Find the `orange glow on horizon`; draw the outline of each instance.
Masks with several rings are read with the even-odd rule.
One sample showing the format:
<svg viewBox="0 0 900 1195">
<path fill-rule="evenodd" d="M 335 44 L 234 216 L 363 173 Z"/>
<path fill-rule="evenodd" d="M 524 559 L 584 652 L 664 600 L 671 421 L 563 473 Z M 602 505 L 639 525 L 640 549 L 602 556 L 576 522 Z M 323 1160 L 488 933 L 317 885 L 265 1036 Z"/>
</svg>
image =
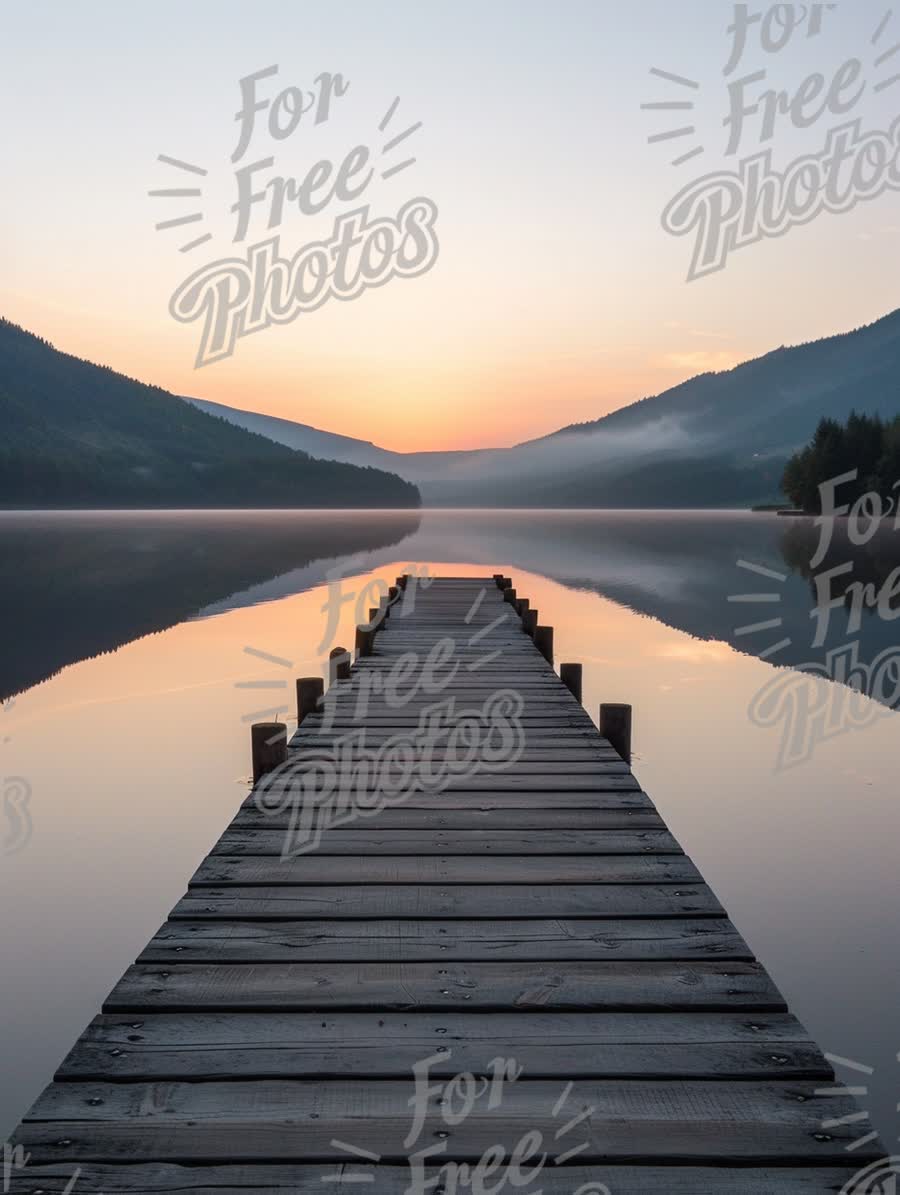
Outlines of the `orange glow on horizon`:
<svg viewBox="0 0 900 1195">
<path fill-rule="evenodd" d="M 59 349 L 181 396 L 198 398 L 352 437 L 398 452 L 413 452 L 503 448 L 551 433 L 569 424 L 594 420 L 643 397 L 658 393 L 698 372 L 675 352 L 654 357 L 647 351 L 641 364 L 635 364 L 632 353 L 558 356 L 535 349 L 514 355 L 507 349 L 491 360 L 480 345 L 460 361 L 393 363 L 389 361 L 309 359 L 298 369 L 295 349 L 259 337 L 250 342 L 255 351 L 246 354 L 242 343 L 231 359 L 196 370 L 188 356 L 176 361 L 170 341 L 139 336 L 127 320 L 111 312 L 78 312 L 17 296 L 23 301 L 5 315 L 55 345 Z"/>
</svg>

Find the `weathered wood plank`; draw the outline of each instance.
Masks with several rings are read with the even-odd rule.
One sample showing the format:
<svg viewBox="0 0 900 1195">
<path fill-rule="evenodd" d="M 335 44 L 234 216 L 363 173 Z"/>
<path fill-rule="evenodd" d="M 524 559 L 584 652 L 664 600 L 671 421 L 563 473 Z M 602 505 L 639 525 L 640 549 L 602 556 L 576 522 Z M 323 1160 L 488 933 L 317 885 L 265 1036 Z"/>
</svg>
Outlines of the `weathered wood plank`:
<svg viewBox="0 0 900 1195">
<path fill-rule="evenodd" d="M 450 886 L 430 885 L 373 885 L 323 886 L 233 887 L 193 889 L 180 900 L 170 915 L 172 919 L 222 920 L 235 919 L 294 920 L 304 918 L 501 918 L 722 916 L 723 908 L 706 885 L 502 885 L 494 884 Z"/>
<path fill-rule="evenodd" d="M 689 917 L 664 919 L 481 920 L 316 920 L 264 922 L 252 921 L 211 922 L 178 920 L 165 923 L 139 956 L 138 962 L 289 962 L 302 958 L 311 961 L 493 960 L 500 959 L 540 961 L 587 960 L 614 957 L 625 960 L 752 959 L 752 952 L 731 924 L 724 918 Z"/>
<path fill-rule="evenodd" d="M 443 1010 L 456 1005 L 473 1010 L 585 1009 L 606 1010 L 694 1010 L 769 1013 L 787 1011 L 783 997 L 759 963 L 693 961 L 689 963 L 628 962 L 567 962 L 564 967 L 543 963 L 496 962 L 464 963 L 443 960 L 439 963 L 296 963 L 219 965 L 211 964 L 135 965 L 128 969 L 105 1003 L 105 1012 L 268 1010 L 328 1010 L 360 1008 Z"/>
<path fill-rule="evenodd" d="M 443 1013 L 329 1013 L 152 1015 L 137 1020 L 119 1015 L 96 1017 L 58 1070 L 56 1080 L 201 1081 L 219 1078 L 408 1077 L 421 1059 L 432 1057 L 431 1072 L 450 1077 L 462 1071 L 489 1075 L 492 1058 L 514 1058 L 527 1077 L 602 1078 L 815 1078 L 831 1082 L 833 1071 L 797 1020 L 786 1013 L 764 1017 L 752 1026 L 745 1015 L 686 1013 Z"/>
<path fill-rule="evenodd" d="M 121 1195 L 214 1195 L 318 1195 L 336 1185 L 365 1190 L 368 1195 L 401 1195 L 412 1183 L 410 1167 L 373 1166 L 349 1161 L 334 1162 L 325 1171 L 321 1165 L 268 1165 L 182 1166 L 174 1164 L 82 1165 L 75 1188 L 70 1187 L 75 1165 L 30 1165 L 24 1172 L 12 1172 L 9 1195 L 34 1195 L 37 1189 L 49 1195 L 69 1195 L 69 1191 Z M 857 1167 L 802 1168 L 790 1166 L 743 1167 L 635 1166 L 601 1164 L 590 1166 L 547 1167 L 536 1178 L 544 1195 L 570 1195 L 581 1189 L 601 1195 L 604 1185 L 612 1195 L 807 1195 L 839 1194 L 856 1174 Z M 438 1173 L 436 1167 L 427 1169 L 425 1183 Z M 436 1181 L 426 1189 L 434 1190 L 442 1184 Z M 335 1180 L 323 1185 L 324 1174 Z"/>
<path fill-rule="evenodd" d="M 579 769 L 579 765 L 591 765 L 597 762 L 615 762 L 618 757 L 614 749 L 578 745 L 570 747 L 562 746 L 547 748 L 525 748 L 517 761 L 517 766 L 536 764 L 535 770 L 545 774 L 547 769 L 543 765 L 552 765 L 552 772 L 562 772 Z M 316 747 L 300 744 L 295 736 L 288 740 L 289 764 L 307 764 L 330 756 L 332 748 L 324 743 Z M 444 744 L 432 749 L 432 759 L 441 760 L 456 758 Z"/>
<path fill-rule="evenodd" d="M 407 830 L 481 830 L 491 834 L 503 830 L 527 831 L 542 830 L 598 830 L 641 829 L 666 830 L 660 815 L 651 811 L 565 808 L 544 810 L 532 809 L 486 809 L 472 806 L 462 809 L 433 809 L 411 808 L 404 804 L 369 813 L 334 829 L 363 828 L 380 831 Z M 233 830 L 286 828 L 291 824 L 292 808 L 261 811 L 254 802 L 244 805 L 229 827 Z"/>
<path fill-rule="evenodd" d="M 559 725 L 550 727 L 526 725 L 522 729 L 522 744 L 524 749 L 549 749 L 563 744 L 581 746 L 597 742 L 596 731 L 586 728 Z M 298 733 L 297 740 L 319 747 L 332 745 L 337 738 L 363 728 L 358 725 L 343 727 L 339 730 L 323 731 L 319 725 L 315 728 L 307 726 L 306 720 Z M 401 727 L 373 726 L 366 723 L 365 741 L 366 745 L 379 744 L 394 740 L 401 734 L 407 738 L 414 733 L 415 728 L 411 726 Z M 435 740 L 436 747 L 440 745 L 440 740 Z"/>
<path fill-rule="evenodd" d="M 507 768 L 502 771 L 486 772 L 467 778 L 452 777 L 442 784 L 441 791 L 463 793 L 541 792 L 549 795 L 573 792 L 589 792 L 601 796 L 606 792 L 623 792 L 640 791 L 640 786 L 631 773 L 611 772 L 600 777 L 561 774 L 556 776 L 536 775 Z M 269 775 L 262 791 L 276 792 L 291 788 L 302 792 L 302 773 L 292 779 L 292 773 L 288 770 Z M 373 766 L 366 781 L 355 780 L 352 786 L 336 785 L 336 792 L 379 791 L 377 774 Z M 423 800 L 430 795 L 418 786 L 411 794 Z M 404 796 L 403 804 L 409 799 Z"/>
<path fill-rule="evenodd" d="M 828 1132 L 816 1131 L 822 1120 L 835 1120 L 857 1113 L 857 1105 L 847 1096 L 817 1096 L 815 1080 L 751 1082 L 576 1080 L 569 1086 L 553 1080 L 521 1080 L 507 1085 L 499 1108 L 477 1105 L 469 1117 L 449 1130 L 432 1097 L 423 1127 L 421 1145 L 434 1145 L 437 1133 L 447 1145 L 441 1157 L 476 1162 L 488 1147 L 499 1144 L 509 1154 L 526 1131 L 538 1131 L 550 1159 L 584 1144 L 579 1162 L 643 1159 L 691 1162 L 846 1164 L 846 1148 L 870 1129 L 867 1122 L 834 1125 Z M 68 1160 L 79 1161 L 271 1161 L 347 1159 L 337 1140 L 371 1151 L 383 1161 L 406 1161 L 409 1155 L 411 1081 L 238 1081 L 190 1083 L 52 1083 L 39 1098 L 15 1137 L 39 1163 L 57 1160 L 62 1139 Z M 855 1152 L 859 1165 L 882 1154 L 870 1144 Z"/>
<path fill-rule="evenodd" d="M 587 830 L 543 832 L 503 830 L 490 831 L 468 830 L 380 830 L 362 828 L 365 823 L 359 819 L 348 827 L 323 831 L 315 852 L 324 855 L 459 855 L 472 856 L 594 854 L 681 854 L 681 847 L 667 830 Z M 225 830 L 212 854 L 241 855 L 281 855 L 285 845 L 286 834 L 276 829 Z"/>
<path fill-rule="evenodd" d="M 501 792 L 483 790 L 461 791 L 448 790 L 437 793 L 418 792 L 408 796 L 395 808 L 406 810 L 464 810 L 477 809 L 487 811 L 498 810 L 559 810 L 563 809 L 600 810 L 629 810 L 655 812 L 655 807 L 647 794 L 636 787 L 632 789 L 604 789 L 600 791 L 571 790 L 545 791 L 511 789 Z M 242 808 L 257 807 L 257 793 L 251 793 L 242 804 Z"/>
<path fill-rule="evenodd" d="M 622 883 L 699 882 L 701 878 L 694 864 L 684 855 L 495 856 L 486 872 L 484 856 L 379 856 L 327 856 L 314 851 L 285 859 L 276 856 L 211 854 L 203 861 L 189 884 L 193 888 L 226 883 L 274 886 L 285 884 L 312 883 L 333 884 L 366 883 L 414 884 L 433 883 L 478 883 L 488 876 L 492 882 L 518 884 L 557 883 Z"/>
</svg>

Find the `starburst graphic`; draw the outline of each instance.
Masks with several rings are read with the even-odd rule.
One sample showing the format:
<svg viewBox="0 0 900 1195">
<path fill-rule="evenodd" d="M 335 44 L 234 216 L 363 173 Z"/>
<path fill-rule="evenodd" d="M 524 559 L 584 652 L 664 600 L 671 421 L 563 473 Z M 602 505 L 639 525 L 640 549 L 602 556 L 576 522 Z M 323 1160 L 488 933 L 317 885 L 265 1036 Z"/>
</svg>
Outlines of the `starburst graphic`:
<svg viewBox="0 0 900 1195">
<path fill-rule="evenodd" d="M 729 594 L 727 602 L 740 605 L 759 605 L 776 604 L 780 602 L 782 595 L 776 591 Z M 759 634 L 763 632 L 780 631 L 784 621 L 779 617 L 749 623 L 735 628 L 733 632 L 736 637 Z M 756 575 L 783 584 L 788 580 L 788 576 L 773 569 L 741 559 L 737 561 L 737 566 Z M 756 653 L 760 659 L 768 659 L 792 644 L 790 636 L 778 640 L 766 648 Z"/>
<path fill-rule="evenodd" d="M 188 187 L 184 186 L 152 190 L 147 193 L 149 197 L 181 200 L 186 199 L 201 198 L 203 193 L 201 186 Z M 155 226 L 156 231 L 166 231 L 173 228 L 178 228 L 204 221 L 203 211 L 193 211 L 188 213 L 158 222 Z M 206 169 L 191 163 L 161 153 L 156 159 L 161 163 L 172 168 L 196 176 L 205 177 L 209 174 Z M 179 252 L 187 253 L 212 239 L 212 234 L 207 232 L 179 246 Z"/>
<path fill-rule="evenodd" d="M 900 51 L 900 41 L 875 56 L 873 64 L 876 70 L 879 70 L 887 64 L 895 65 L 891 62 Z M 882 18 L 871 39 L 872 46 L 877 50 L 879 43 L 892 22 L 893 10 L 888 10 Z M 884 91 L 900 82 L 900 73 L 895 73 L 873 85 L 873 90 L 877 93 Z"/>
<path fill-rule="evenodd" d="M 837 1086 L 817 1089 L 815 1095 L 821 1097 L 851 1097 L 857 1099 L 863 1099 L 869 1095 L 868 1085 L 860 1083 L 858 1079 Z M 828 1053 L 824 1056 L 838 1071 L 849 1071 L 855 1076 L 871 1077 L 875 1072 L 875 1068 L 842 1056 Z M 843 1117 L 831 1119 L 822 1119 L 821 1129 L 826 1132 L 839 1127 L 870 1122 L 870 1112 L 863 1109 L 858 1112 Z M 852 1141 L 844 1147 L 847 1152 L 853 1152 L 878 1140 L 878 1132 L 870 1131 Z"/>
<path fill-rule="evenodd" d="M 285 690 L 288 686 L 288 681 L 284 679 L 256 679 L 235 682 L 235 688 L 249 690 Z M 242 649 L 245 654 L 264 661 L 289 670 L 295 668 L 294 661 L 278 656 L 250 646 L 246 646 Z M 242 716 L 242 722 L 251 722 L 277 716 L 290 710 L 288 705 L 280 705 L 259 710 L 255 710 Z"/>
<path fill-rule="evenodd" d="M 694 101 L 683 98 L 677 99 L 647 102 L 641 105 L 642 110 L 674 113 L 694 111 L 695 106 Z M 654 67 L 650 69 L 649 74 L 683 90 L 679 93 L 683 95 L 686 90 L 698 91 L 701 86 L 699 82 L 678 74 Z M 694 123 L 662 131 L 648 136 L 648 144 L 663 143 L 697 135 Z M 672 160 L 671 165 L 677 167 L 702 155 L 705 151 L 704 146 L 698 144 Z"/>
<path fill-rule="evenodd" d="M 391 153 L 409 137 L 416 133 L 423 126 L 420 120 L 393 137 L 382 147 L 382 155 L 387 155 Z M 411 157 L 385 169 L 381 174 L 382 179 L 387 179 L 415 164 L 418 159 Z M 392 121 L 400 102 L 399 95 L 392 102 L 378 126 L 378 131 L 384 133 Z"/>
</svg>

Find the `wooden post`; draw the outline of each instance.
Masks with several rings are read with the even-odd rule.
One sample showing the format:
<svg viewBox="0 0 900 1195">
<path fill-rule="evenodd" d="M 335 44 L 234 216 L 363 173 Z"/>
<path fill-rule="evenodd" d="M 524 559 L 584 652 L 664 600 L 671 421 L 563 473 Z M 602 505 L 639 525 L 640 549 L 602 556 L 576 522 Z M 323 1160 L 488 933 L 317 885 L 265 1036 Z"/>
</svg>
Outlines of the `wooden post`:
<svg viewBox="0 0 900 1195">
<path fill-rule="evenodd" d="M 337 682 L 350 679 L 351 655 L 344 647 L 336 647 L 330 652 L 329 663 L 329 687 Z"/>
<path fill-rule="evenodd" d="M 381 612 L 381 607 L 376 608 L 369 608 L 369 622 L 370 626 L 375 627 L 379 620 L 379 616 Z"/>
<path fill-rule="evenodd" d="M 599 729 L 601 735 L 609 741 L 611 745 L 627 764 L 631 765 L 632 713 L 632 707 L 628 704 L 601 704 L 600 709 Z"/>
<path fill-rule="evenodd" d="M 318 712 L 320 702 L 324 694 L 324 680 L 320 677 L 299 678 L 296 683 L 297 701 L 297 718 L 298 726 L 302 724 L 306 716 Z"/>
<path fill-rule="evenodd" d="M 560 679 L 578 701 L 582 702 L 582 689 L 583 669 L 581 663 L 563 663 L 560 667 Z"/>
<path fill-rule="evenodd" d="M 407 573 L 396 578 L 396 584 L 399 589 L 406 589 L 409 577 Z"/>
<path fill-rule="evenodd" d="M 515 606 L 516 600 L 516 590 L 513 588 L 506 588 L 503 594 L 503 598 L 504 602 Z"/>
<path fill-rule="evenodd" d="M 526 613 L 530 607 L 530 601 L 526 598 L 518 599 L 516 603 L 516 611 L 523 620 Z"/>
<path fill-rule="evenodd" d="M 512 587 L 512 581 L 510 578 L 503 576 L 499 583 L 499 587 L 502 591 Z"/>
<path fill-rule="evenodd" d="M 283 723 L 269 722 L 253 724 L 251 728 L 251 740 L 253 781 L 255 785 L 263 775 L 273 770 L 286 761 L 287 755 L 287 726 Z"/>
<path fill-rule="evenodd" d="M 389 587 L 387 596 L 388 604 L 394 603 L 397 599 L 401 589 L 397 586 Z"/>
<path fill-rule="evenodd" d="M 502 588 L 503 575 L 504 574 L 500 573 L 493 574 L 493 579 L 498 589 Z"/>
<path fill-rule="evenodd" d="M 367 657 L 372 655 L 375 632 L 373 628 L 364 626 L 357 626 L 356 631 L 356 650 L 359 657 Z"/>
<path fill-rule="evenodd" d="M 523 616 L 523 631 L 534 639 L 537 627 L 538 617 L 538 611 L 535 609 L 529 609 Z"/>
<path fill-rule="evenodd" d="M 538 625 L 535 630 L 534 639 L 535 645 L 547 661 L 552 665 L 553 661 L 553 627 L 549 626 L 542 626 Z"/>
</svg>

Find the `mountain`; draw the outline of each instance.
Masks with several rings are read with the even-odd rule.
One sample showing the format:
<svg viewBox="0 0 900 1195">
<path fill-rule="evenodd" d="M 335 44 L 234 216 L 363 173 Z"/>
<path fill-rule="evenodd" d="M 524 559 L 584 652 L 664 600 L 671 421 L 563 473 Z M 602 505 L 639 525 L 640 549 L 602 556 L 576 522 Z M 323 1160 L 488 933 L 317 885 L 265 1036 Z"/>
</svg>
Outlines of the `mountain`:
<svg viewBox="0 0 900 1195">
<path fill-rule="evenodd" d="M 230 407 L 207 400 L 185 397 L 186 401 L 207 413 L 227 420 L 235 425 L 295 449 L 328 459 L 384 469 L 398 473 L 409 481 L 434 480 L 446 476 L 453 477 L 461 469 L 479 462 L 483 463 L 486 476 L 490 474 L 490 458 L 494 458 L 495 450 L 441 451 L 402 453 L 381 448 L 371 442 L 321 430 L 308 425 L 281 418 Z"/>
<path fill-rule="evenodd" d="M 873 323 L 850 332 L 794 347 L 783 347 L 724 372 L 700 375 L 657 396 L 641 400 L 590 423 L 572 425 L 517 450 L 532 448 L 581 467 L 542 490 L 542 496 L 570 505 L 615 495 L 630 499 L 621 505 L 646 505 L 640 498 L 655 498 L 670 485 L 677 494 L 686 491 L 707 495 L 713 506 L 717 495 L 776 497 L 783 463 L 794 451 L 810 440 L 822 415 L 844 421 L 852 411 L 891 418 L 900 412 L 900 310 Z M 619 464 L 609 460 L 603 476 L 596 475 L 596 452 L 608 453 L 618 443 L 628 459 Z M 639 440 L 644 449 L 630 454 L 626 449 Z"/>
<path fill-rule="evenodd" d="M 9 321 L 0 319 L 0 421 L 4 430 L 0 450 L 0 506 L 247 507 L 415 507 L 421 499 L 415 485 L 383 471 L 317 459 L 241 429 L 162 390 L 66 354 Z"/>
<path fill-rule="evenodd" d="M 217 407 L 216 412 L 235 422 L 253 418 L 253 430 L 286 443 L 304 444 L 303 436 L 325 437 L 315 443 L 338 460 L 351 459 L 379 465 L 417 483 L 428 505 L 567 507 L 721 507 L 781 500 L 780 479 L 784 462 L 799 447 L 808 442 L 823 414 L 844 420 L 852 410 L 891 417 L 900 411 L 900 310 L 858 330 L 794 347 L 783 347 L 724 372 L 702 374 L 655 396 L 647 397 L 592 422 L 567 426 L 549 435 L 505 449 L 436 453 L 392 453 L 371 443 L 328 434 L 283 420 Z"/>
<path fill-rule="evenodd" d="M 213 401 L 184 396 L 184 400 L 205 413 L 223 419 L 247 431 L 316 457 L 364 466 L 386 467 L 393 458 L 402 459 L 402 455 L 379 448 L 370 442 L 320 430 L 311 426 L 289 420 L 230 407 Z"/>
</svg>

